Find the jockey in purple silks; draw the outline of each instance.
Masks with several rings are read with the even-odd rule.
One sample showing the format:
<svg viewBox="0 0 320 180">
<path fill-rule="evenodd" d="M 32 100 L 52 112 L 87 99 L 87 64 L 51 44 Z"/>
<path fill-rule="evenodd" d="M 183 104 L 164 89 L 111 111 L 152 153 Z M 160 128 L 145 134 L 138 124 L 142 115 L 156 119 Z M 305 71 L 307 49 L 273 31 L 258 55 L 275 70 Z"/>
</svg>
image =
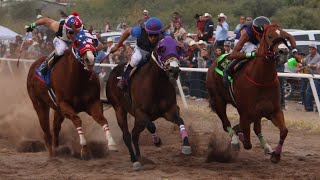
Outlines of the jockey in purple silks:
<svg viewBox="0 0 320 180">
<path fill-rule="evenodd" d="M 147 20 L 144 25 L 139 25 L 133 28 L 129 28 L 125 30 L 121 37 L 119 42 L 110 52 L 110 53 L 114 53 L 115 52 L 122 46 L 124 41 L 131 35 L 137 38 L 137 44 L 131 57 L 131 59 L 126 66 L 123 74 L 117 86 L 122 89 L 124 90 L 128 86 L 128 82 L 131 70 L 138 65 L 141 61 L 143 59 L 150 57 L 151 52 L 153 51 L 159 41 L 163 38 L 164 34 L 161 30 L 163 26 L 162 27 L 162 23 L 159 18 L 153 17 Z"/>
</svg>

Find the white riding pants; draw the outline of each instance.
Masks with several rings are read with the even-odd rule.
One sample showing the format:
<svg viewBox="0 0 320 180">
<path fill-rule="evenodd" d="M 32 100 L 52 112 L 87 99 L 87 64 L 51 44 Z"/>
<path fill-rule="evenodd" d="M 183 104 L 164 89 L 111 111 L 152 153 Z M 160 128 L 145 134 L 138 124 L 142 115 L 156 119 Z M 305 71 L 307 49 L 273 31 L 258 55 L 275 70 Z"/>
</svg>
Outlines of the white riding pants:
<svg viewBox="0 0 320 180">
<path fill-rule="evenodd" d="M 245 53 L 249 53 L 255 51 L 258 47 L 258 46 L 250 42 L 246 42 L 243 46 L 241 50 L 241 52 Z M 235 46 L 236 44 L 236 43 L 240 40 L 235 40 Z"/>
<path fill-rule="evenodd" d="M 59 56 L 63 55 L 65 51 L 69 49 L 69 48 L 66 42 L 57 37 L 55 37 L 53 41 L 53 45 L 55 48 L 55 54 Z"/>
</svg>

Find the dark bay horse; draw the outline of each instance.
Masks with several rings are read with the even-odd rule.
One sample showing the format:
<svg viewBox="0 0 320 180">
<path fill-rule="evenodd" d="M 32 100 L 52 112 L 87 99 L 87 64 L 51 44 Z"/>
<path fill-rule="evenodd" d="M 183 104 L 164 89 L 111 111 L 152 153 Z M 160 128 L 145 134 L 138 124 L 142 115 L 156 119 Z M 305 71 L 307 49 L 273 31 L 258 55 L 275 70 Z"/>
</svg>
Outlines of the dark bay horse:
<svg viewBox="0 0 320 180">
<path fill-rule="evenodd" d="M 161 146 L 161 141 L 156 132 L 156 127 L 152 121 L 162 117 L 169 121 L 177 124 L 180 128 L 183 143 L 182 148 L 182 154 L 192 154 L 183 120 L 180 116 L 179 107 L 176 101 L 176 95 L 174 85 L 169 81 L 170 76 L 177 78 L 180 71 L 178 61 L 180 48 L 178 46 L 176 41 L 171 37 L 167 36 L 159 42 L 156 49 L 152 53 L 149 61 L 133 74 L 130 81 L 130 92 L 131 100 L 129 101 L 126 97 L 125 93 L 121 89 L 117 87 L 118 80 L 117 77 L 122 75 L 125 64 L 119 65 L 112 70 L 107 83 L 106 90 L 107 98 L 115 110 L 118 123 L 123 133 L 123 139 L 129 151 L 134 170 L 139 170 L 141 166 L 140 162 L 139 135 L 146 127 L 152 135 L 152 141 L 157 146 Z M 127 116 L 128 111 L 135 119 L 134 127 L 132 131 L 132 138 L 128 129 Z M 131 146 L 133 141 L 134 148 Z"/>
<path fill-rule="evenodd" d="M 95 49 L 90 43 L 82 42 L 85 45 L 79 50 L 79 54 L 76 54 L 74 50 L 77 47 L 67 50 L 51 71 L 51 82 L 49 87 L 43 82 L 42 82 L 36 69 L 45 59 L 45 57 L 39 59 L 33 63 L 29 70 L 27 81 L 27 88 L 29 95 L 39 119 L 41 127 L 44 133 L 45 142 L 49 152 L 49 156 L 51 157 L 55 154 L 52 148 L 52 136 L 50 130 L 49 113 L 50 107 L 54 110 L 53 133 L 53 145 L 56 149 L 59 145 L 59 133 L 61 129 L 61 125 L 65 118 L 71 119 L 71 120 L 76 128 L 80 138 L 80 143 L 82 147 L 81 152 L 81 157 L 85 159 L 89 159 L 89 151 L 81 124 L 82 124 L 81 120 L 77 113 L 82 112 L 86 112 L 93 117 L 94 120 L 101 125 L 107 137 L 109 150 L 115 150 L 115 144 L 109 130 L 108 123 L 103 114 L 102 104 L 100 100 L 100 85 L 96 75 L 90 80 L 92 72 L 91 72 L 83 68 L 91 69 L 94 64 L 94 59 Z M 48 93 L 50 88 L 53 90 L 54 94 L 52 92 Z M 75 41 L 75 45 L 81 43 Z"/>
<path fill-rule="evenodd" d="M 250 124 L 254 122 L 254 132 L 259 138 L 262 147 L 265 151 L 265 153 L 272 153 L 271 162 L 279 162 L 283 144 L 288 132 L 285 124 L 283 112 L 280 106 L 280 87 L 277 76 L 276 65 L 275 61 L 279 60 L 279 57 L 288 53 L 287 43 L 284 38 L 280 36 L 282 29 L 280 29 L 278 25 L 270 25 L 266 27 L 255 58 L 247 63 L 246 67 L 241 69 L 234 75 L 232 87 L 234 94 L 234 102 L 230 92 L 232 90 L 225 87 L 221 76 L 214 70 L 217 66 L 217 61 L 209 68 L 206 81 L 209 98 L 209 103 L 213 111 L 215 111 L 221 120 L 225 131 L 228 132 L 232 139 L 231 143 L 233 147 L 239 147 L 239 139 L 241 140 L 245 149 L 251 149 L 252 145 L 250 139 Z M 271 120 L 273 124 L 279 128 L 280 132 L 280 140 L 274 152 L 261 133 L 261 121 L 262 117 L 266 117 L 267 119 Z M 233 130 L 226 114 L 226 105 L 229 103 L 233 104 L 237 109 L 240 116 L 240 124 L 236 126 Z M 237 132 L 233 131 L 238 128 Z"/>
</svg>

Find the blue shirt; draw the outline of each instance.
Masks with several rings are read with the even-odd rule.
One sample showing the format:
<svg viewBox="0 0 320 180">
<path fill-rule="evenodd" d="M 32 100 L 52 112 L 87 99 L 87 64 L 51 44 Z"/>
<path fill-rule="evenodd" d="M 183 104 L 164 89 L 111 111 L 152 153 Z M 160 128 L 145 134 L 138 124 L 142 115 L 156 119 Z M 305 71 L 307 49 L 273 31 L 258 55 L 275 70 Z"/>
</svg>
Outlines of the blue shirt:
<svg viewBox="0 0 320 180">
<path fill-rule="evenodd" d="M 131 36 L 133 36 L 137 38 L 141 38 L 142 31 L 142 27 L 139 25 L 136 26 L 131 29 Z"/>
<path fill-rule="evenodd" d="M 229 25 L 228 25 L 226 21 L 224 21 L 221 25 L 221 26 L 219 25 L 217 26 L 216 31 L 216 40 L 218 41 L 222 41 L 227 40 L 228 34 Z"/>
</svg>

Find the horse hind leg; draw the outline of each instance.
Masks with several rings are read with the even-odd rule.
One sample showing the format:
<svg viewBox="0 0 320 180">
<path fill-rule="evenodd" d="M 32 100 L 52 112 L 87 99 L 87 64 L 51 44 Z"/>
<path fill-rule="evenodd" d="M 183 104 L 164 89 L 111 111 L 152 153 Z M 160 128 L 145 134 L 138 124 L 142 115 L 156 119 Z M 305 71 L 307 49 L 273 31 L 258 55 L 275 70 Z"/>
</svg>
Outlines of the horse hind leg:
<svg viewBox="0 0 320 180">
<path fill-rule="evenodd" d="M 61 128 L 61 124 L 62 124 L 64 120 L 64 116 L 59 111 L 55 111 L 54 115 L 53 128 L 54 136 L 53 138 L 54 148 L 58 148 L 59 144 L 59 135 Z"/>
<path fill-rule="evenodd" d="M 179 108 L 176 104 L 164 117 L 167 120 L 177 124 L 179 126 L 180 130 L 180 134 L 183 142 L 182 149 L 182 153 L 188 155 L 192 153 L 191 147 L 189 141 L 189 140 L 186 129 L 184 123 L 183 119 L 180 117 Z"/>
<path fill-rule="evenodd" d="M 36 111 L 39 119 L 40 125 L 44 133 L 44 139 L 49 152 L 49 157 L 53 157 L 52 144 L 52 136 L 50 130 L 49 113 L 50 108 L 46 103 L 41 100 L 36 100 L 32 99 L 33 104 Z"/>
<path fill-rule="evenodd" d="M 268 144 L 261 131 L 261 119 L 254 121 L 254 131 L 256 135 L 259 139 L 260 143 L 262 149 L 264 149 L 264 153 L 269 155 L 271 155 L 273 151 L 269 144 Z"/>
<path fill-rule="evenodd" d="M 161 142 L 160 136 L 159 138 L 156 132 L 156 127 L 154 123 L 150 120 L 148 120 L 146 126 L 148 130 L 151 134 L 152 138 L 152 141 L 156 147 L 160 147 L 162 144 L 162 140 Z"/>
<path fill-rule="evenodd" d="M 112 151 L 118 151 L 116 144 L 112 136 L 109 128 L 108 123 L 106 119 L 103 114 L 103 109 L 102 105 L 100 101 L 97 101 L 91 105 L 88 110 L 87 113 L 91 115 L 96 122 L 101 125 L 103 130 L 104 130 L 107 142 L 108 142 L 108 149 Z"/>
<path fill-rule="evenodd" d="M 142 166 L 135 154 L 133 149 L 132 144 L 131 135 L 128 129 L 127 116 L 127 111 L 120 107 L 115 107 L 115 110 L 118 124 L 122 131 L 123 135 L 123 139 L 129 151 L 130 155 L 131 162 L 133 163 L 133 170 L 135 170 L 136 171 L 141 169 L 142 167 Z"/>
<path fill-rule="evenodd" d="M 276 163 L 280 161 L 281 154 L 283 145 L 288 133 L 288 130 L 285 124 L 283 112 L 281 109 L 279 111 L 275 113 L 275 114 L 272 118 L 272 123 L 279 128 L 280 132 L 280 139 L 278 144 L 275 150 L 272 154 L 271 158 L 271 162 Z"/>
<path fill-rule="evenodd" d="M 87 147 L 87 142 L 82 129 L 82 122 L 80 118 L 69 104 L 65 102 L 61 102 L 59 105 L 60 108 L 62 113 L 66 118 L 71 119 L 72 122 L 76 128 L 77 131 L 80 139 L 80 145 L 82 146 L 81 151 L 81 159 L 85 160 L 89 160 L 91 158 L 88 146 Z"/>
<path fill-rule="evenodd" d="M 214 98 L 216 99 L 215 106 L 215 110 L 221 121 L 223 126 L 224 131 L 228 132 L 228 133 L 231 138 L 231 147 L 233 151 L 239 151 L 240 149 L 240 143 L 239 138 L 233 128 L 231 128 L 231 124 L 229 120 L 228 119 L 226 112 L 226 108 L 227 104 L 220 98 Z"/>
</svg>

